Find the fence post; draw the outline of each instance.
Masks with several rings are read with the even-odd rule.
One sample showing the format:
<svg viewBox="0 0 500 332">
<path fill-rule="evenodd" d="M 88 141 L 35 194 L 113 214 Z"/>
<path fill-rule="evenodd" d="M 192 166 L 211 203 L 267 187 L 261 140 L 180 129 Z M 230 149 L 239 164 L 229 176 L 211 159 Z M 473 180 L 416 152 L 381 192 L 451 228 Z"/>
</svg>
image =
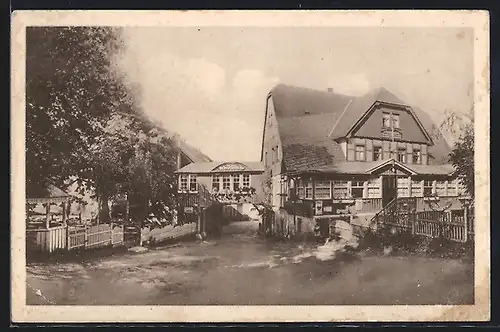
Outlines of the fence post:
<svg viewBox="0 0 500 332">
<path fill-rule="evenodd" d="M 87 249 L 88 243 L 88 229 L 87 225 L 84 225 L 84 248 Z"/>
<path fill-rule="evenodd" d="M 70 225 L 66 224 L 66 247 L 69 252 L 70 249 L 70 231 L 69 226 Z"/>
<path fill-rule="evenodd" d="M 415 225 L 417 217 L 416 209 L 414 210 L 412 210 L 411 227 L 411 232 L 412 236 L 415 235 Z"/>
<path fill-rule="evenodd" d="M 465 229 L 464 236 L 464 243 L 468 241 L 468 208 L 466 205 L 464 208 L 464 231 Z"/>
<path fill-rule="evenodd" d="M 111 220 L 110 225 L 110 244 L 112 245 L 114 244 L 113 237 L 114 239 L 113 228 L 113 223 Z"/>
</svg>

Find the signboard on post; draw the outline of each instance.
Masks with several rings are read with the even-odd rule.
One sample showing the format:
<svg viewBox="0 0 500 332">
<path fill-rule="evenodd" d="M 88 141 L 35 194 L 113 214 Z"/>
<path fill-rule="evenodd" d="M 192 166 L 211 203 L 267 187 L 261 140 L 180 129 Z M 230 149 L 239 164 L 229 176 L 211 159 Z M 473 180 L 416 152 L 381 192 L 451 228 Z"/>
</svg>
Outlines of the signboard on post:
<svg viewBox="0 0 500 332">
<path fill-rule="evenodd" d="M 187 213 L 194 213 L 194 208 L 192 207 L 184 207 L 184 212 Z"/>
</svg>

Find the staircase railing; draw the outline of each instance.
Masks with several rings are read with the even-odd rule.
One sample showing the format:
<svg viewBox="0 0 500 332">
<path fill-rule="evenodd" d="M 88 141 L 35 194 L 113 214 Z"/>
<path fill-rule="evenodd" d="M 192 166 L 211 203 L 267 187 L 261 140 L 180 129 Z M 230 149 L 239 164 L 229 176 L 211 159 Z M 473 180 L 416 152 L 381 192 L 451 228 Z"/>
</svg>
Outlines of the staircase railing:
<svg viewBox="0 0 500 332">
<path fill-rule="evenodd" d="M 412 226 L 412 217 L 414 217 L 416 212 L 416 199 L 409 197 L 397 197 L 392 200 L 381 209 L 370 221 L 370 225 L 378 227 L 378 225 L 385 224 L 389 224 L 400 227 L 404 229 Z"/>
</svg>

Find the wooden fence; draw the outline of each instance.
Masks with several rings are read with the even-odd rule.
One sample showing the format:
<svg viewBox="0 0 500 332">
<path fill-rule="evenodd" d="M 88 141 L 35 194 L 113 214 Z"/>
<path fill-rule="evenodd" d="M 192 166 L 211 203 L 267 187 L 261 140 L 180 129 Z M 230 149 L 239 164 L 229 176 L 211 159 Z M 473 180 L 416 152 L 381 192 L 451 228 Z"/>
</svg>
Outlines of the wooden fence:
<svg viewBox="0 0 500 332">
<path fill-rule="evenodd" d="M 414 235 L 434 238 L 443 237 L 452 241 L 464 243 L 473 238 L 474 230 L 474 218 L 473 211 L 464 210 L 442 211 L 423 211 L 407 210 L 398 208 L 394 205 L 394 209 L 389 208 L 376 216 L 377 227 L 384 226 L 390 226 L 396 233 L 410 232 Z"/>
<path fill-rule="evenodd" d="M 28 229 L 26 232 L 27 250 L 32 251 L 38 251 L 51 253 L 60 250 L 87 249 L 120 245 L 124 244 L 124 231 L 122 225 L 104 224 L 91 226 L 65 226 L 53 227 L 49 229 Z"/>
</svg>

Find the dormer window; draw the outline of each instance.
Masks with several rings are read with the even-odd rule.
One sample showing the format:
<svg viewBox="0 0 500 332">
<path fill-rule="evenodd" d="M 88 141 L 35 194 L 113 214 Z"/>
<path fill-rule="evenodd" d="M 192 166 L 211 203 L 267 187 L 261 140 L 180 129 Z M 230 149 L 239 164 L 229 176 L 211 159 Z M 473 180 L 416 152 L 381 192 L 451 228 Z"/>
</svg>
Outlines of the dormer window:
<svg viewBox="0 0 500 332">
<path fill-rule="evenodd" d="M 365 147 L 362 145 L 356 145 L 355 149 L 355 160 L 358 161 L 365 161 Z"/>
</svg>

